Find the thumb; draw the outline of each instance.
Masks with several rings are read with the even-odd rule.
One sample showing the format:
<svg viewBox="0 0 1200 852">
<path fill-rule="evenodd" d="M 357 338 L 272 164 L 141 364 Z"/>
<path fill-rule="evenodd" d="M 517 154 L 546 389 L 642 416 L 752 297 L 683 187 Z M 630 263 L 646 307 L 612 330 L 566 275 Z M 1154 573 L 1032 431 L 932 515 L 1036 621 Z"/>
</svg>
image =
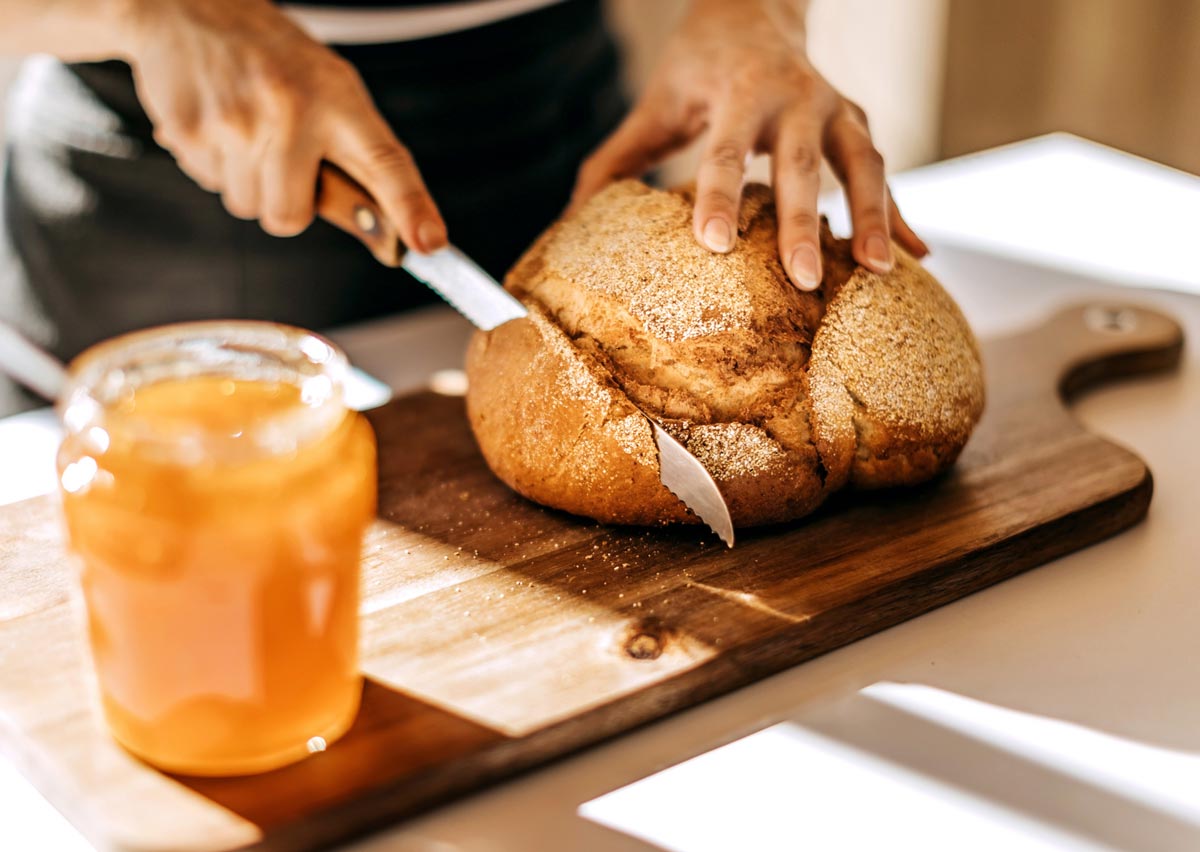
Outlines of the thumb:
<svg viewBox="0 0 1200 852">
<path fill-rule="evenodd" d="M 430 195 L 414 160 L 407 148 L 399 142 L 380 118 L 350 127 L 327 157 L 361 184 L 376 201 L 391 221 L 406 246 L 419 252 L 430 252 L 446 244 L 446 227 L 437 206 Z"/>
</svg>

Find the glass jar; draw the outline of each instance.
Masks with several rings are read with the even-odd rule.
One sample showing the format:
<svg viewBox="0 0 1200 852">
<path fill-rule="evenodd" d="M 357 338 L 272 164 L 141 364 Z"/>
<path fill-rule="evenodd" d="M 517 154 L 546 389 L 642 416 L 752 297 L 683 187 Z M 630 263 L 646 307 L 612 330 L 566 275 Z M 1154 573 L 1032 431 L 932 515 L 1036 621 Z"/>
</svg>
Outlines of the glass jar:
<svg viewBox="0 0 1200 852">
<path fill-rule="evenodd" d="M 362 683 L 357 661 L 361 539 L 376 510 L 375 437 L 366 421 L 342 402 L 346 357 L 327 340 L 300 329 L 259 322 L 203 322 L 170 326 L 129 334 L 95 346 L 75 360 L 59 409 L 66 434 L 57 460 L 69 546 L 78 559 L 88 635 L 104 715 L 112 735 L 131 752 L 159 768 L 186 774 L 223 775 L 266 771 L 322 749 L 346 731 L 357 713 Z"/>
</svg>

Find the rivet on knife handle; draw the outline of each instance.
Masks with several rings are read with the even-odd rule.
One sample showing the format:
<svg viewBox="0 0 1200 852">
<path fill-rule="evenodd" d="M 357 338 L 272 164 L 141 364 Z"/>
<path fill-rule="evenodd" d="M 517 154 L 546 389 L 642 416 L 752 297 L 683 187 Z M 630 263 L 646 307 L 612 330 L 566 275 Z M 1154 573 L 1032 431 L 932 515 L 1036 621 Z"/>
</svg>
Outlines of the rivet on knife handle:
<svg viewBox="0 0 1200 852">
<path fill-rule="evenodd" d="M 337 166 L 327 162 L 322 163 L 318 177 L 316 204 L 316 213 L 332 224 L 362 241 L 380 262 L 390 267 L 398 267 L 404 256 L 404 246 L 390 221 L 370 194 L 358 183 Z"/>
</svg>

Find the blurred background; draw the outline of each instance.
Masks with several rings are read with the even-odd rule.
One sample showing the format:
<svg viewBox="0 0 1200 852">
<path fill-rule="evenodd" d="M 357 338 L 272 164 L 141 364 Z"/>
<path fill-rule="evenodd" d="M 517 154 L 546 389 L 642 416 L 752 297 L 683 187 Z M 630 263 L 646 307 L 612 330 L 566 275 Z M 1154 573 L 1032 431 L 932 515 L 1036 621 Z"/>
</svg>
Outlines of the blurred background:
<svg viewBox="0 0 1200 852">
<path fill-rule="evenodd" d="M 1200 0 L 813 0 L 809 23 L 809 47 L 814 63 L 835 85 L 867 110 L 878 145 L 895 171 L 1056 130 L 1068 131 L 1194 173 L 1200 173 Z M 612 20 L 626 48 L 628 82 L 634 91 L 643 83 L 686 0 L 608 0 Z M 667 171 L 667 180 L 688 178 L 694 151 L 680 155 Z M 7 88 L 18 63 L 0 57 L 0 92 Z"/>
</svg>

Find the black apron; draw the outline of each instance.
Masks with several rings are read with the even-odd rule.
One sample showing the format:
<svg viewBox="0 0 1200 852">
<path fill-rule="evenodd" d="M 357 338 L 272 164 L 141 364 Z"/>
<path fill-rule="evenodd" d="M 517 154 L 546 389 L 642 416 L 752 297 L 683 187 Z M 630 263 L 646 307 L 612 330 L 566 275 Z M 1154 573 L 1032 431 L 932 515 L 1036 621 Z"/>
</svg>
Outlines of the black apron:
<svg viewBox="0 0 1200 852">
<path fill-rule="evenodd" d="M 15 89 L 21 97 L 8 138 L 0 255 L 0 316 L 64 359 L 113 334 L 166 322 L 214 318 L 260 318 L 320 329 L 404 310 L 436 299 L 401 271 L 384 268 L 355 240 L 319 220 L 297 238 L 276 238 L 226 213 L 218 197 L 199 189 L 152 140 L 150 123 L 137 101 L 128 66 L 118 62 L 68 65 L 41 57 L 30 61 Z M 457 244 L 498 277 L 566 204 L 580 160 L 617 124 L 624 110 L 615 45 L 603 24 L 599 0 L 568 0 L 541 10 L 467 31 L 402 43 L 335 47 L 357 67 L 381 112 L 412 152 Z M 20 406 L 23 398 L 0 378 L 0 412 Z"/>
</svg>

